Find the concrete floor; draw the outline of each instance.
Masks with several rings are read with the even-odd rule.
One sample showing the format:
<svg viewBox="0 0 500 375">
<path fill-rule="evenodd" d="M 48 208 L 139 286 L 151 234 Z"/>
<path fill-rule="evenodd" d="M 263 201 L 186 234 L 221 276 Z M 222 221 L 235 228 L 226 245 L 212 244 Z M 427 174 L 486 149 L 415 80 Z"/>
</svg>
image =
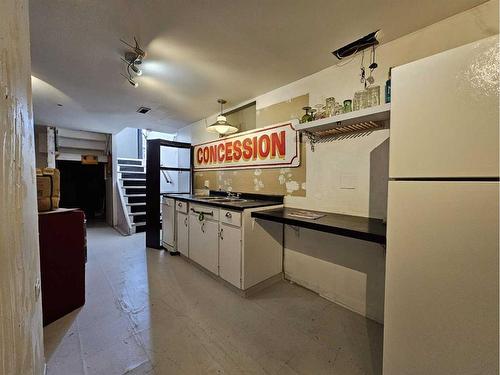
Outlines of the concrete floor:
<svg viewBox="0 0 500 375">
<path fill-rule="evenodd" d="M 382 344 L 382 326 L 330 302 L 303 288 L 283 281 L 248 299 L 244 299 L 181 258 L 170 256 L 163 251 L 145 250 L 143 233 L 125 238 L 109 227 L 88 228 L 87 299 L 85 306 L 44 328 L 48 375 L 113 374 L 332 374 L 346 375 L 381 374 Z"/>
</svg>

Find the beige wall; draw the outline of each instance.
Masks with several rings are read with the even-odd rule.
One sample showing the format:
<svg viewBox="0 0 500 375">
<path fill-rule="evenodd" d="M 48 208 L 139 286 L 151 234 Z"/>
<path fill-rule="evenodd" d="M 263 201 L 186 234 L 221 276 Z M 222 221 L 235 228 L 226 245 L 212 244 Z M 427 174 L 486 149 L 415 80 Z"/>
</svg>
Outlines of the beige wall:
<svg viewBox="0 0 500 375">
<path fill-rule="evenodd" d="M 0 333 L 0 375 L 42 375 L 44 367 L 38 240 L 38 222 L 36 202 L 35 167 L 34 133 L 32 121 L 28 16 L 28 0 L 1 0 L 0 5 L 0 13 L 2 17 L 0 24 L 0 91 L 2 95 L 0 102 L 0 136 L 2 148 L 0 156 Z"/>
<path fill-rule="evenodd" d="M 315 152 L 306 149 L 307 168 L 306 173 L 306 193 L 304 197 L 290 197 L 285 200 L 288 206 L 308 208 L 349 214 L 384 218 L 386 214 L 388 143 L 389 130 L 375 131 L 367 137 L 347 139 L 318 145 Z M 382 45 L 376 50 L 379 67 L 374 74 L 376 85 L 380 85 L 382 94 L 389 67 L 403 64 L 498 33 L 498 0 L 493 0 L 391 42 Z M 346 65 L 344 60 L 340 65 L 335 65 L 317 73 L 249 100 L 256 101 L 257 113 L 270 106 L 304 95 L 309 95 L 309 104 L 313 105 L 324 101 L 327 96 L 334 96 L 338 101 L 353 97 L 354 92 L 362 88 L 359 79 L 360 55 Z M 179 132 L 178 139 L 190 141 L 194 144 L 214 139 L 213 135 L 205 131 L 205 119 L 190 125 Z M 353 177 L 355 181 L 355 189 L 342 189 L 341 182 L 343 176 Z M 210 124 L 215 118 L 215 114 L 207 119 Z M 338 62 L 332 56 L 332 64 Z"/>
<path fill-rule="evenodd" d="M 305 196 L 287 196 L 284 202 L 286 206 L 381 218 L 386 218 L 388 166 L 389 149 L 388 144 L 389 130 L 381 130 L 364 137 L 353 138 L 318 144 L 314 153 L 307 146 L 305 155 L 307 160 L 305 187 Z M 333 235 L 318 236 L 316 232 L 305 230 L 295 231 L 287 226 L 285 233 L 285 270 L 287 277 L 318 292 L 325 297 L 379 321 L 383 321 L 384 287 L 382 281 L 385 277 L 385 251 L 381 246 L 353 240 L 348 241 Z M 378 68 L 374 75 L 376 82 L 383 90 L 389 67 L 400 65 L 498 33 L 498 0 L 494 0 L 393 41 L 379 46 L 377 50 Z M 362 88 L 359 79 L 360 55 L 349 62 L 344 62 L 254 98 L 258 111 L 303 95 L 309 95 L 309 103 L 313 105 L 322 101 L 330 95 L 340 101 L 352 97 L 354 92 Z M 179 138 L 197 143 L 211 139 L 203 127 L 204 122 L 197 122 L 179 131 Z M 343 182 L 347 179 L 353 181 L 348 189 Z M 313 241 L 314 247 L 307 241 Z M 351 257 L 344 254 L 356 254 Z"/>
<path fill-rule="evenodd" d="M 34 129 L 35 133 L 35 152 L 36 168 L 44 168 L 48 166 L 47 161 L 47 127 L 43 126 L 35 125 Z"/>
</svg>

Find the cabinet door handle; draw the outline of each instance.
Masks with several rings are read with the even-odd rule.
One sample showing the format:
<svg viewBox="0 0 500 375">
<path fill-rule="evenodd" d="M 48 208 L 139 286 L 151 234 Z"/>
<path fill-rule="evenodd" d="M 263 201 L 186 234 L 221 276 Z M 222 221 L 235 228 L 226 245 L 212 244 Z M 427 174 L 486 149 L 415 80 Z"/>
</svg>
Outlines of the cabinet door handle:
<svg viewBox="0 0 500 375">
<path fill-rule="evenodd" d="M 232 214 L 230 212 L 226 212 L 225 216 L 228 218 L 232 218 Z"/>
<path fill-rule="evenodd" d="M 188 225 L 188 220 L 187 216 L 184 220 L 184 223 L 187 228 Z"/>
<path fill-rule="evenodd" d="M 178 204 L 178 207 L 182 207 L 182 203 L 180 201 Z"/>
<path fill-rule="evenodd" d="M 205 232 L 205 228 L 204 230 L 205 222 L 203 222 L 201 226 L 201 230 L 204 234 Z"/>
<path fill-rule="evenodd" d="M 223 228 L 221 228 L 220 231 L 220 239 L 223 240 L 224 239 L 223 236 Z"/>
<path fill-rule="evenodd" d="M 199 211 L 192 208 L 191 209 L 191 210 L 193 213 L 207 215 L 212 216 L 214 215 L 213 211 L 209 212 Z"/>
</svg>

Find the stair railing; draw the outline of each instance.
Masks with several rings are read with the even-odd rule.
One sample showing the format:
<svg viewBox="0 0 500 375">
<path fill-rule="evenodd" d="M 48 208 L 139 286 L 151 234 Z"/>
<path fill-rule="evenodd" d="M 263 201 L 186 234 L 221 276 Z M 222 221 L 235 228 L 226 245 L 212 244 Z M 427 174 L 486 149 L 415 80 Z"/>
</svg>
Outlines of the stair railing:
<svg viewBox="0 0 500 375">
<path fill-rule="evenodd" d="M 117 214 L 117 224 L 116 229 L 124 235 L 131 235 L 132 231 L 132 225 L 126 203 L 121 185 L 118 181 L 116 185 L 117 189 L 117 193 L 120 201 L 119 208 Z"/>
</svg>

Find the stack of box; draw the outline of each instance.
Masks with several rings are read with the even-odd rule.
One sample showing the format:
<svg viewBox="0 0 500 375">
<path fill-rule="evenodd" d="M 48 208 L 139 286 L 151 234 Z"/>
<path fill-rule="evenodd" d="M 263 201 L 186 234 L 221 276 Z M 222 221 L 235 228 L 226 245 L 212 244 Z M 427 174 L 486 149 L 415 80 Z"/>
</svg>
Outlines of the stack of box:
<svg viewBox="0 0 500 375">
<path fill-rule="evenodd" d="M 60 173 L 58 169 L 52 168 L 46 168 L 42 169 L 36 169 L 37 177 L 37 188 L 38 210 L 40 212 L 45 211 L 49 211 L 54 210 L 59 208 L 60 192 Z"/>
</svg>

